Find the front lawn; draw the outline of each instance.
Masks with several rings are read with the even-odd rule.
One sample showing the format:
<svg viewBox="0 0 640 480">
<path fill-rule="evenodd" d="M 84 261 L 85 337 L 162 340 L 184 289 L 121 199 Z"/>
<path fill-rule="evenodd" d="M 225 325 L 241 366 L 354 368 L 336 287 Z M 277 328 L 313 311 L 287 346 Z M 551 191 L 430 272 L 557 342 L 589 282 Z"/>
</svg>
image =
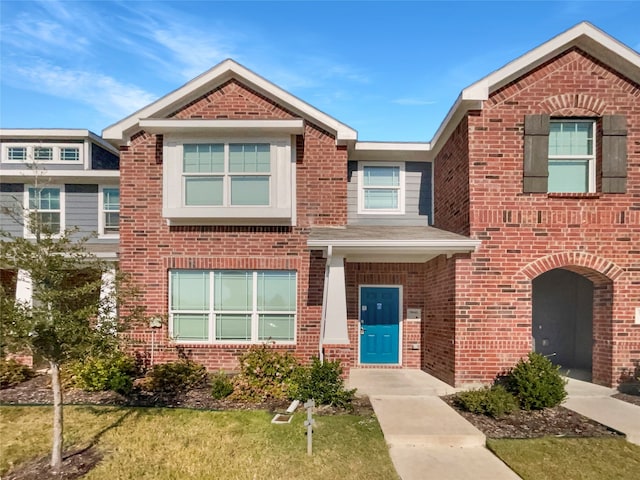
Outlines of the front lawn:
<svg viewBox="0 0 640 480">
<path fill-rule="evenodd" d="M 525 480 L 554 480 L 558 479 L 569 480 L 600 480 L 604 479 L 633 480 L 640 478 L 640 447 L 627 442 L 621 438 L 559 438 L 546 437 L 534 439 L 487 439 L 487 447 L 513 470 Z"/>
<path fill-rule="evenodd" d="M 349 415 L 317 416 L 313 439 L 314 453 L 312 457 L 307 456 L 303 412 L 296 413 L 291 424 L 271 425 L 272 414 L 262 411 L 231 411 L 221 412 L 178 409 L 98 407 L 65 407 L 65 448 L 82 448 L 94 443 L 102 459 L 83 479 L 154 479 L 197 478 L 258 479 L 397 479 L 382 433 L 375 417 Z M 16 407 L 0 406 L 0 475 L 4 476 L 11 467 L 32 458 L 47 455 L 50 447 L 51 407 Z"/>
</svg>

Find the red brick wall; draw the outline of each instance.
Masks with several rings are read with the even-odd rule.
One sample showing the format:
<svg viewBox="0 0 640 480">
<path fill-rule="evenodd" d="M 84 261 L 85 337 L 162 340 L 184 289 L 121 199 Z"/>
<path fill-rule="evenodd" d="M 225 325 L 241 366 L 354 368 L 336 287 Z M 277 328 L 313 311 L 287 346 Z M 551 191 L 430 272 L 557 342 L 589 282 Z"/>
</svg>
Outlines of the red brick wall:
<svg viewBox="0 0 640 480">
<path fill-rule="evenodd" d="M 450 384 L 454 384 L 455 350 L 455 278 L 455 259 L 441 255 L 425 264 L 425 276 L 424 299 L 422 331 L 422 353 L 421 368 L 431 374 Z"/>
<path fill-rule="evenodd" d="M 306 244 L 309 228 L 314 225 L 344 225 L 346 221 L 346 182 L 347 154 L 345 148 L 336 146 L 334 137 L 312 123 L 306 123 L 304 135 L 296 137 L 297 203 L 297 225 L 293 227 L 237 226 L 168 226 L 162 216 L 162 137 L 141 132 L 132 137 L 130 146 L 121 150 L 121 229 L 120 266 L 124 271 L 132 273 L 143 294 L 143 301 L 150 315 L 166 315 L 168 306 L 168 272 L 169 268 L 224 269 L 292 269 L 298 272 L 297 344 L 290 348 L 302 359 L 318 354 L 324 271 L 324 261 L 318 253 L 309 251 Z M 170 115 L 177 118 L 217 118 L 246 119 L 293 118 L 292 114 L 264 97 L 234 81 L 230 81 Z M 237 356 L 248 347 L 241 345 L 200 345 L 185 345 L 182 349 L 187 355 L 213 369 L 237 370 Z M 178 358 L 178 348 L 168 340 L 166 324 L 156 335 L 155 361 L 165 361 Z M 151 331 L 145 324 L 132 329 L 133 338 L 145 341 L 138 347 L 146 357 L 150 357 Z"/>
<path fill-rule="evenodd" d="M 605 280 L 594 285 L 594 382 L 605 384 L 615 383 L 624 368 L 628 368 L 640 359 L 640 325 L 633 325 L 634 309 L 640 305 L 640 136 L 640 87 L 575 48 L 559 56 L 491 95 L 480 112 L 475 112 L 467 117 L 469 136 L 470 235 L 482 241 L 482 245 L 470 259 L 458 261 L 456 269 L 456 384 L 491 380 L 499 370 L 509 367 L 531 348 L 531 279 L 553 268 L 564 267 Z M 628 186 L 626 194 L 605 194 L 577 196 L 522 193 L 524 115 L 541 113 L 562 116 L 596 117 L 615 114 L 626 114 L 628 129 Z M 436 183 L 436 193 L 443 184 Z"/>
</svg>

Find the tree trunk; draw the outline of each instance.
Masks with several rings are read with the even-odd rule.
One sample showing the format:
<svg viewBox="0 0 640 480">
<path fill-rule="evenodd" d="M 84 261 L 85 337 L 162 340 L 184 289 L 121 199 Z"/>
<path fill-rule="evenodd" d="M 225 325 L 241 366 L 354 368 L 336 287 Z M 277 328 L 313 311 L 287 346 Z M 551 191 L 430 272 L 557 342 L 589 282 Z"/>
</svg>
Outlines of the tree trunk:
<svg viewBox="0 0 640 480">
<path fill-rule="evenodd" d="M 53 395 L 53 437 L 51 459 L 51 468 L 54 473 L 59 473 L 62 469 L 63 424 L 63 415 L 62 392 L 60 381 L 59 363 L 55 362 L 50 362 L 51 375 Z"/>
</svg>

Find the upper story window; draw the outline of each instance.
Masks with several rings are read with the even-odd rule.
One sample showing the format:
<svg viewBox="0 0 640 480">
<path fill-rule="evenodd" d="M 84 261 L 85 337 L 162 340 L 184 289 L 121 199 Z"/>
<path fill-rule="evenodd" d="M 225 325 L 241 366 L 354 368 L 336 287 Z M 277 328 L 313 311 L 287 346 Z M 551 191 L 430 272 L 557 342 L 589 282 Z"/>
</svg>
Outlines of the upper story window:
<svg viewBox="0 0 640 480">
<path fill-rule="evenodd" d="M 266 143 L 227 143 L 223 144 L 183 144 L 184 206 L 268 206 L 270 201 L 271 145 Z"/>
<path fill-rule="evenodd" d="M 83 145 L 79 144 L 4 144 L 2 154 L 2 162 L 30 163 L 57 164 L 73 164 L 82 163 L 82 157 Z"/>
<path fill-rule="evenodd" d="M 99 231 L 101 236 L 117 236 L 119 233 L 120 201 L 119 187 L 100 187 L 100 199 L 99 197 L 100 206 Z"/>
<path fill-rule="evenodd" d="M 291 136 L 275 138 L 247 138 L 233 137 L 229 139 L 199 138 L 183 138 L 169 134 L 164 136 L 163 165 L 163 215 L 173 224 L 249 224 L 274 225 L 293 224 L 295 216 L 295 156 L 292 152 Z"/>
<path fill-rule="evenodd" d="M 169 300 L 170 318 L 170 328 L 173 338 L 182 342 L 252 343 L 268 341 L 291 342 L 295 341 L 296 295 L 296 271 L 196 270 L 171 270 L 170 275 L 170 296 Z"/>
<path fill-rule="evenodd" d="M 595 144 L 594 133 L 595 122 L 591 120 L 552 120 L 550 124 L 549 138 L 548 183 L 548 192 L 561 193 L 586 193 L 595 191 Z"/>
<path fill-rule="evenodd" d="M 42 188 L 30 187 L 26 189 L 27 196 L 26 203 L 28 206 L 28 216 L 29 220 L 26 224 L 26 235 L 31 236 L 35 235 L 37 231 L 46 234 L 56 235 L 61 233 L 64 228 L 64 191 L 62 187 L 46 187 Z"/>
<path fill-rule="evenodd" d="M 404 164 L 380 163 L 375 164 L 361 164 L 359 172 L 359 213 L 404 213 L 404 198 L 405 194 L 404 177 Z"/>
<path fill-rule="evenodd" d="M 625 193 L 627 182 L 627 123 L 625 115 L 605 115 L 596 119 L 564 118 L 550 118 L 548 114 L 525 115 L 524 135 L 523 192 L 528 193 L 545 193 L 576 194 L 595 193 L 599 188 L 602 193 Z"/>
</svg>

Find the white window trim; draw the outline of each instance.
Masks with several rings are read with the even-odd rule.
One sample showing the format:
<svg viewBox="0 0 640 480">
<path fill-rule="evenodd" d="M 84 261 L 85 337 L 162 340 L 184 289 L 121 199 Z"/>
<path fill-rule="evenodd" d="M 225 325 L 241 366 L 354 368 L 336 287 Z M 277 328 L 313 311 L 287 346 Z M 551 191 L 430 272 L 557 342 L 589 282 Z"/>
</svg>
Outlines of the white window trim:
<svg viewBox="0 0 640 480">
<path fill-rule="evenodd" d="M 294 312 L 288 311 L 257 311 L 257 277 L 259 271 L 269 271 L 260 269 L 256 270 L 238 270 L 252 273 L 252 311 L 221 311 L 215 309 L 214 298 L 215 285 L 214 284 L 215 271 L 226 271 L 224 268 L 215 270 L 208 270 L 209 278 L 209 306 L 208 311 L 198 310 L 172 310 L 172 282 L 171 269 L 169 273 L 168 291 L 169 295 L 169 335 L 177 344 L 204 344 L 227 345 L 249 345 L 262 344 L 268 341 L 278 345 L 295 345 L 297 340 L 298 309 L 297 311 L 298 272 L 295 271 L 296 308 Z M 241 315 L 251 315 L 251 340 L 216 340 L 216 320 L 218 314 Z M 293 315 L 294 319 L 293 340 L 259 340 L 259 315 L 268 315 L 272 314 Z M 174 314 L 195 314 L 208 316 L 208 338 L 204 340 L 179 340 L 174 337 Z M 190 269 L 174 269 L 180 270 L 195 271 Z"/>
<path fill-rule="evenodd" d="M 405 173 L 405 162 L 364 162 L 360 161 L 358 164 L 358 169 L 357 173 L 358 177 L 358 214 L 367 215 L 405 215 L 405 196 L 406 192 Z M 365 189 L 370 187 L 364 187 L 364 167 L 399 167 L 398 206 L 396 209 L 365 209 Z"/>
<path fill-rule="evenodd" d="M 25 213 L 24 230 L 24 238 L 28 238 L 32 239 L 36 238 L 36 235 L 30 231 L 28 221 L 31 213 L 29 191 L 30 188 L 38 188 L 42 189 L 47 188 L 55 188 L 60 190 L 60 232 L 52 235 L 55 238 L 59 238 L 66 228 L 65 215 L 66 208 L 65 207 L 65 185 L 48 185 L 37 187 L 35 185 L 25 184 L 24 187 L 24 209 Z M 55 211 L 53 210 L 37 210 L 44 212 Z"/>
<path fill-rule="evenodd" d="M 181 136 L 177 134 L 168 134 L 164 136 L 163 158 L 163 216 L 168 219 L 170 224 L 230 224 L 295 225 L 296 178 L 295 145 L 290 135 L 284 136 L 212 136 L 208 135 L 194 136 Z M 230 143 L 266 143 L 271 145 L 270 196 L 269 205 L 185 206 L 184 176 L 203 176 L 183 172 L 183 144 L 225 144 L 225 151 Z M 225 161 L 225 171 L 229 168 Z M 255 175 L 265 175 L 256 171 Z"/>
<path fill-rule="evenodd" d="M 9 164 L 29 164 L 33 163 L 44 166 L 49 165 L 84 165 L 85 145 L 82 143 L 4 143 L 2 147 L 2 153 L 1 162 Z M 9 148 L 26 148 L 27 160 L 9 160 Z M 53 160 L 35 160 L 35 148 L 52 148 Z M 74 148 L 78 150 L 78 159 L 71 161 L 59 159 L 63 148 Z"/>
<path fill-rule="evenodd" d="M 104 208 L 104 189 L 119 189 L 119 185 L 100 185 L 98 195 L 98 208 L 99 212 L 98 221 L 98 238 L 103 238 L 107 239 L 112 238 L 119 238 L 119 233 L 104 233 L 105 223 L 105 213 L 107 212 Z"/>
<path fill-rule="evenodd" d="M 565 123 L 569 122 L 576 123 L 590 123 L 592 126 L 592 155 L 552 155 L 548 152 L 548 161 L 555 160 L 563 160 L 574 161 L 588 160 L 589 177 L 588 182 L 588 191 L 584 193 L 596 193 L 596 165 L 597 143 L 597 129 L 596 120 L 590 119 L 577 119 L 568 117 L 550 119 L 550 123 Z M 577 192 L 552 192 L 547 188 L 548 193 L 579 193 Z"/>
</svg>

